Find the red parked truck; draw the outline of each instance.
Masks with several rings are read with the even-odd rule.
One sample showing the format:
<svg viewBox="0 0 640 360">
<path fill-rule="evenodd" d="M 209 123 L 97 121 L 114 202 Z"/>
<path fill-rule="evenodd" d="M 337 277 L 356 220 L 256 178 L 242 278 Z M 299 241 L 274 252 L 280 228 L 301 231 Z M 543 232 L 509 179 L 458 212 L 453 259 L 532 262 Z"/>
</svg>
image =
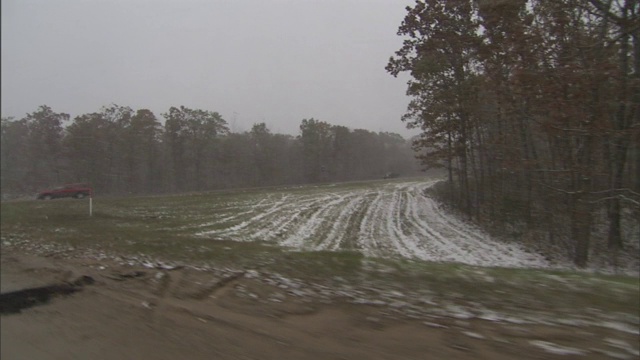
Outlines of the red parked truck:
<svg viewBox="0 0 640 360">
<path fill-rule="evenodd" d="M 69 184 L 49 190 L 45 190 L 38 193 L 37 199 L 44 200 L 48 200 L 58 198 L 71 197 L 79 199 L 92 195 L 92 189 L 89 184 L 83 183 L 77 183 L 75 184 Z"/>
</svg>

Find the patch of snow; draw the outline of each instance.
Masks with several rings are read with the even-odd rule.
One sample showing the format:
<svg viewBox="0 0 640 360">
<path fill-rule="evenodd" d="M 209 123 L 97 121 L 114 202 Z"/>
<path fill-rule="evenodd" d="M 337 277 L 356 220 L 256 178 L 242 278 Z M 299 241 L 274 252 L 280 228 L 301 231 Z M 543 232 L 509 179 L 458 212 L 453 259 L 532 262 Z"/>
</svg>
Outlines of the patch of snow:
<svg viewBox="0 0 640 360">
<path fill-rule="evenodd" d="M 443 308 L 443 315 L 446 315 L 457 319 L 461 319 L 465 320 L 467 319 L 471 319 L 475 317 L 473 313 L 472 313 L 467 309 L 463 307 L 456 305 L 453 304 L 449 304 Z"/>
<path fill-rule="evenodd" d="M 426 321 L 424 321 L 423 324 L 430 327 L 435 328 L 440 328 L 445 329 L 449 328 L 447 326 L 435 323 Z"/>
<path fill-rule="evenodd" d="M 244 276 L 249 279 L 259 278 L 259 272 L 255 270 L 247 270 Z"/>
<path fill-rule="evenodd" d="M 635 327 L 624 323 L 611 321 L 607 321 L 596 324 L 599 325 L 599 326 L 627 333 L 636 335 L 640 335 L 640 330 L 637 326 Z"/>
<path fill-rule="evenodd" d="M 371 305 L 378 306 L 382 306 L 388 304 L 384 301 L 380 300 L 375 300 L 359 298 L 357 298 L 352 301 L 351 302 L 351 303 L 356 304 Z"/>
<path fill-rule="evenodd" d="M 486 309 L 482 309 L 478 315 L 477 317 L 480 319 L 493 322 L 497 322 L 504 321 L 504 317 L 501 315 L 493 311 Z"/>
<path fill-rule="evenodd" d="M 626 342 L 622 340 L 609 338 L 605 338 L 604 340 L 607 344 L 611 346 L 628 352 L 633 355 L 638 356 L 640 356 L 640 350 L 634 348 L 629 344 Z"/>
<path fill-rule="evenodd" d="M 478 339 L 484 339 L 486 338 L 482 335 L 478 333 L 470 331 L 463 331 L 462 333 L 470 337 Z"/>
<path fill-rule="evenodd" d="M 530 340 L 529 343 L 542 349 L 550 353 L 557 355 L 586 355 L 587 352 L 576 348 L 568 347 L 555 344 L 550 342 L 537 340 Z"/>
</svg>

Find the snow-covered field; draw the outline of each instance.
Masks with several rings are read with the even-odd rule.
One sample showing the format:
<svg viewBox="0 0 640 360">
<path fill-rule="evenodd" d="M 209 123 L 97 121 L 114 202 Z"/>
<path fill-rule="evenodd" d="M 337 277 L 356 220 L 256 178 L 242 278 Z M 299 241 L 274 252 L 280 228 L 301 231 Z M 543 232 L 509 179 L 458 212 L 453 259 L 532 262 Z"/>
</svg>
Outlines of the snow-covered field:
<svg viewBox="0 0 640 360">
<path fill-rule="evenodd" d="M 526 267 L 548 267 L 547 262 L 541 256 L 527 252 L 516 244 L 507 244 L 493 240 L 479 229 L 442 210 L 432 199 L 424 195 L 424 190 L 433 185 L 436 180 L 426 180 L 418 181 L 372 182 L 361 186 L 340 185 L 319 187 L 315 191 L 295 189 L 261 193 L 243 200 L 224 204 L 224 212 L 216 211 L 216 216 L 202 216 L 198 222 L 193 222 L 186 230 L 191 230 L 201 237 L 239 241 L 263 241 L 294 249 L 307 250 L 352 250 L 359 251 L 366 255 L 379 257 L 394 256 L 433 261 L 454 262 L 483 266 Z"/>
</svg>

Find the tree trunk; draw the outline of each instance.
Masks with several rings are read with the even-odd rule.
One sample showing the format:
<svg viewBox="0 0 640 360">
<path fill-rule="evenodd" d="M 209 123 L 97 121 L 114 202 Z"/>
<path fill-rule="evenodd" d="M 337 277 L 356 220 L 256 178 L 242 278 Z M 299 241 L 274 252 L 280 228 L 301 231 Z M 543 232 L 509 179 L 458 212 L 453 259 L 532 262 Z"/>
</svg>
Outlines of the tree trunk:
<svg viewBox="0 0 640 360">
<path fill-rule="evenodd" d="M 587 202 L 583 200 L 581 194 L 576 195 L 571 195 L 575 198 L 572 201 L 573 205 L 571 231 L 575 246 L 574 262 L 578 267 L 585 268 L 588 262 L 589 254 L 591 229 L 591 213 Z"/>
<path fill-rule="evenodd" d="M 621 208 L 620 199 L 615 192 L 623 187 L 623 182 L 624 170 L 628 145 L 623 145 L 619 138 L 614 143 L 612 167 L 611 192 L 611 198 L 609 201 L 609 223 L 608 246 L 611 249 L 621 249 L 623 246 L 621 231 Z"/>
</svg>

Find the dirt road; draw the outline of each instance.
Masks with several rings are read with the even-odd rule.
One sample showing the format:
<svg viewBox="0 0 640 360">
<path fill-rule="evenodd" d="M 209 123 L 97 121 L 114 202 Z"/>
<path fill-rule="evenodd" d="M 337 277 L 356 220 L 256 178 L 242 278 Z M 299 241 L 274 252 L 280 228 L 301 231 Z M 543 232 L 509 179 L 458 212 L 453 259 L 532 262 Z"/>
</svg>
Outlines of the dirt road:
<svg viewBox="0 0 640 360">
<path fill-rule="evenodd" d="M 16 250 L 4 249 L 1 256 L 3 296 L 12 291 L 54 284 L 70 284 L 83 276 L 92 278 L 95 283 L 78 286 L 79 291 L 69 295 L 52 295 L 50 302 L 23 309 L 18 313 L 1 315 L 1 359 L 23 359 L 324 359 L 547 359 L 556 357 L 566 359 L 637 358 L 637 335 L 598 327 L 553 326 L 508 323 L 457 317 L 410 318 L 399 316 L 387 306 L 349 304 L 338 299 L 331 302 L 310 298 L 295 296 L 297 286 L 285 281 L 269 282 L 258 279 L 256 272 L 226 269 L 204 271 L 190 268 L 164 269 L 117 265 L 109 262 L 86 259 L 60 259 L 28 256 Z"/>
</svg>

